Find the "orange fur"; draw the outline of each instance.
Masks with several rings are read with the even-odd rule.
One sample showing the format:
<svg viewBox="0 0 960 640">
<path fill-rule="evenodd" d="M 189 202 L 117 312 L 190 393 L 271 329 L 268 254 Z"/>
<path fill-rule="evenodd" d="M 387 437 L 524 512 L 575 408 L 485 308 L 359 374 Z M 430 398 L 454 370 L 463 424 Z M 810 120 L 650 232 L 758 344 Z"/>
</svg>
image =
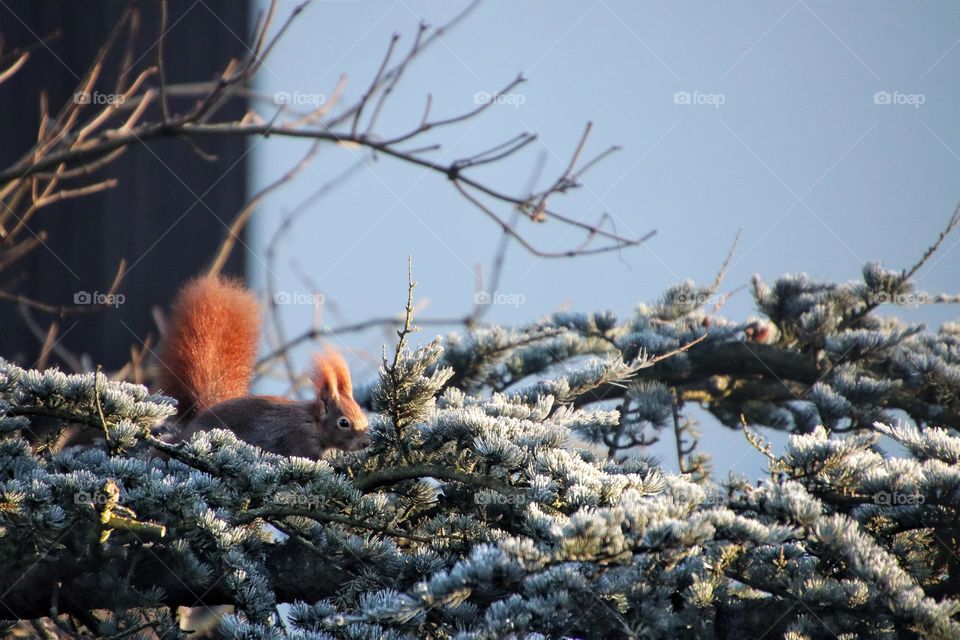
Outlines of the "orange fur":
<svg viewBox="0 0 960 640">
<path fill-rule="evenodd" d="M 180 293 L 174 305 L 161 351 L 159 379 L 162 390 L 180 401 L 180 418 L 184 426 L 175 437 L 184 440 L 199 432 L 227 428 L 240 439 L 275 454 L 319 459 L 329 449 L 354 451 L 370 445 L 367 417 L 353 398 L 349 369 L 340 354 L 329 352 L 316 355 L 312 376 L 317 396 L 314 400 L 298 401 L 272 396 L 250 396 L 249 389 L 255 362 L 260 322 L 260 310 L 255 296 L 238 282 L 217 277 L 206 277 L 188 283 Z"/>
<path fill-rule="evenodd" d="M 174 304 L 167 326 L 167 334 L 160 349 L 158 378 L 161 389 L 178 400 L 180 417 L 188 417 L 224 401 L 247 395 L 254 368 L 260 325 L 260 308 L 255 296 L 238 281 L 215 276 L 191 280 L 180 292 Z"/>
<path fill-rule="evenodd" d="M 362 420 L 366 422 L 365 416 L 359 406 L 353 398 L 352 383 L 349 369 L 343 357 L 336 351 L 329 349 L 323 352 L 315 354 L 313 371 L 311 376 L 318 398 L 326 402 L 339 406 L 344 415 L 353 420 Z"/>
<path fill-rule="evenodd" d="M 352 387 L 349 370 L 345 361 L 339 353 L 329 349 L 314 355 L 314 368 L 311 377 L 318 395 L 337 400 L 341 394 L 352 397 Z"/>
</svg>

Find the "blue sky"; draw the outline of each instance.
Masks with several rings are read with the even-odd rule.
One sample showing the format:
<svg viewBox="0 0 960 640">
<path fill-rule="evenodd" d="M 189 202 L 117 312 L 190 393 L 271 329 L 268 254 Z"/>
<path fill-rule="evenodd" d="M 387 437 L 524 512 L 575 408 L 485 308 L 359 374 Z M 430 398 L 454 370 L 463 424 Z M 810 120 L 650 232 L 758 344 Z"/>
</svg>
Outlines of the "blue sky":
<svg viewBox="0 0 960 640">
<path fill-rule="evenodd" d="M 510 102 L 424 139 L 444 146 L 430 158 L 450 162 L 527 131 L 540 135 L 523 155 L 472 174 L 507 191 L 522 192 L 541 154 L 545 162 L 542 183 L 562 172 L 588 120 L 594 125 L 585 156 L 617 144 L 624 148 L 587 174 L 584 189 L 553 201 L 554 208 L 588 222 L 608 214 L 623 235 L 658 234 L 642 246 L 622 252 L 567 260 L 540 259 L 511 246 L 499 289 L 512 303 L 493 306 L 486 319 L 505 324 L 520 324 L 561 308 L 586 311 L 611 310 L 625 318 L 639 302 L 652 302 L 669 286 L 688 277 L 703 284 L 713 279 L 739 228 L 742 239 L 722 291 L 745 287 L 756 272 L 770 282 L 780 274 L 803 272 L 822 279 L 855 280 L 868 259 L 899 269 L 911 265 L 932 242 L 959 201 L 960 133 L 956 117 L 960 94 L 960 5 L 950 2 L 594 2 L 486 2 L 414 63 L 382 113 L 377 130 L 384 137 L 406 131 L 418 124 L 428 92 L 437 118 L 472 110 L 477 92 L 494 92 L 522 72 L 529 80 L 512 91 Z M 478 264 L 487 275 L 501 232 L 460 197 L 444 177 L 382 157 L 305 211 L 281 245 L 276 263 L 267 262 L 265 248 L 279 221 L 310 194 L 363 156 L 359 150 L 327 146 L 297 180 L 266 200 L 254 219 L 249 264 L 253 283 L 262 286 L 269 268 L 284 291 L 324 294 L 322 322 L 332 327 L 399 312 L 406 299 L 406 256 L 413 255 L 420 318 L 464 316 L 471 308 Z M 421 19 L 438 26 L 466 3 L 398 1 L 316 2 L 297 20 L 258 76 L 260 92 L 329 98 L 341 74 L 347 75 L 346 103 L 363 94 L 394 32 L 401 34 L 398 51 L 408 46 Z M 764 462 L 740 437 L 703 416 L 704 448 L 714 455 L 718 476 L 729 468 L 757 476 Z M 306 151 L 304 142 L 274 139 L 253 143 L 253 191 L 279 176 Z M 960 236 L 954 236 L 918 276 L 920 289 L 956 292 L 960 287 Z M 345 337 L 340 347 L 352 350 L 356 378 L 372 379 L 386 333 L 374 331 Z M 538 247 L 555 250 L 577 246 L 583 237 L 552 223 L 519 228 Z M 956 307 L 888 310 L 934 326 L 957 317 Z M 283 308 L 287 335 L 303 331 L 313 320 L 315 308 L 304 303 Z M 745 288 L 731 298 L 722 313 L 742 319 L 755 311 Z M 667 435 L 653 451 L 668 469 L 677 466 Z M 429 327 L 419 337 L 426 340 L 446 331 Z M 260 103 L 257 110 L 269 119 L 274 107 Z M 288 14 L 295 3 L 283 0 L 280 15 Z"/>
</svg>

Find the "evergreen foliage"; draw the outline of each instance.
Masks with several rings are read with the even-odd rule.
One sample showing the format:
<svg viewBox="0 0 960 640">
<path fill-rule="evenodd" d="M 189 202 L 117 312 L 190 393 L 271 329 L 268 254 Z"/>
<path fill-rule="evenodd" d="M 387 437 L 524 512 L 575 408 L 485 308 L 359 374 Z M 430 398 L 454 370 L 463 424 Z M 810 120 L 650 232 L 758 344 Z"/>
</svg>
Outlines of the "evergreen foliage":
<svg viewBox="0 0 960 640">
<path fill-rule="evenodd" d="M 609 314 L 559 314 L 514 330 L 491 326 L 410 349 L 402 342 L 374 385 L 358 394 L 372 411 L 372 447 L 318 461 L 269 455 L 222 431 L 200 434 L 187 444 L 165 445 L 156 430 L 174 411 L 171 402 L 141 386 L 106 381 L 103 375 L 28 371 L 0 360 L 0 618 L 72 617 L 96 635 L 177 638 L 176 606 L 233 604 L 219 631 L 227 638 L 791 638 L 960 638 L 960 326 L 948 324 L 935 333 L 876 313 L 880 304 L 909 302 L 909 278 L 871 263 L 858 282 L 835 284 L 792 275 L 753 287 L 760 318 L 735 323 L 702 306 L 715 288 L 682 283 L 622 321 Z M 792 433 L 785 452 L 770 452 L 770 476 L 757 484 L 738 477 L 712 478 L 707 457 L 696 452 L 696 429 L 684 411 L 696 403 L 763 449 L 752 429 L 758 424 Z M 37 446 L 34 427 L 49 419 L 105 433 L 108 446 L 53 451 Z M 666 474 L 634 449 L 665 435 L 676 437 L 683 475 Z"/>
</svg>

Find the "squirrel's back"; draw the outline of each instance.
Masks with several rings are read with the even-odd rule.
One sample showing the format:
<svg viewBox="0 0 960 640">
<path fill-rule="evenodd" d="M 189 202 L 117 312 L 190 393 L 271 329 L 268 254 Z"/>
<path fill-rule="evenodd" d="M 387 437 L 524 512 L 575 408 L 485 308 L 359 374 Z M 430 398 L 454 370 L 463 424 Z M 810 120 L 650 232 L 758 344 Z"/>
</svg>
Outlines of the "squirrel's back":
<svg viewBox="0 0 960 640">
<path fill-rule="evenodd" d="M 179 292 L 167 324 L 167 332 L 160 346 L 158 379 L 162 391 L 178 400 L 180 419 L 186 418 L 226 400 L 247 395 L 254 368 L 260 325 L 260 308 L 256 297 L 239 282 L 217 276 L 205 276 L 190 282 Z"/>
</svg>

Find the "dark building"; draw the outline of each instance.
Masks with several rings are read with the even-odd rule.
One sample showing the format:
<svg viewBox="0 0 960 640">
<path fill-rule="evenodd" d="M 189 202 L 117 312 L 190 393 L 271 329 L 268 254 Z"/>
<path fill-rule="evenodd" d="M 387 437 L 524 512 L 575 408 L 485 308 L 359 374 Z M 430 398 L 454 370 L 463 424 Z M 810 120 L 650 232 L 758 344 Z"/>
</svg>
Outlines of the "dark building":
<svg viewBox="0 0 960 640">
<path fill-rule="evenodd" d="M 0 245 L 0 292 L 7 294 L 0 301 L 0 355 L 29 367 L 34 365 L 51 322 L 58 322 L 57 343 L 49 362 L 65 364 L 74 356 L 87 355 L 89 364 L 102 364 L 106 370 L 118 368 L 130 358 L 130 348 L 158 330 L 151 310 L 166 307 L 180 284 L 209 264 L 231 221 L 245 203 L 248 142 L 238 137 L 214 137 L 192 142 L 164 135 L 136 145 L 92 175 L 68 183 L 72 187 L 116 178 L 117 186 L 91 195 L 63 200 L 39 210 L 13 239 L 7 235 L 18 219 L 8 214 Z M 16 59 L 18 50 L 32 49 L 26 64 L 0 86 L 0 170 L 15 167 L 37 142 L 41 100 L 45 95 L 54 116 L 72 99 L 88 69 L 126 11 L 133 11 L 106 58 L 91 101 L 108 100 L 126 60 L 132 62 L 131 76 L 157 63 L 157 41 L 162 26 L 160 1 L 130 3 L 89 0 L 58 1 L 10 0 L 0 5 L 0 72 Z M 249 4 L 246 0 L 194 2 L 170 1 L 164 55 L 165 78 L 169 86 L 215 81 L 230 59 L 248 56 Z M 9 294 L 21 295 L 52 306 L 81 304 L 108 290 L 122 260 L 128 265 L 114 307 L 65 316 L 35 307 L 26 312 Z M 171 113 L 184 113 L 197 103 L 196 96 L 170 94 Z M 239 118 L 246 109 L 243 99 L 233 99 L 216 118 Z M 32 238 L 36 245 L 27 255 L 12 261 L 17 242 Z M 242 273 L 243 252 L 235 250 L 224 271 Z M 162 120 L 159 100 L 155 100 L 140 122 Z M 136 36 L 129 50 L 131 26 L 136 26 Z M 89 118 L 97 111 L 93 103 L 83 117 Z"/>
</svg>

